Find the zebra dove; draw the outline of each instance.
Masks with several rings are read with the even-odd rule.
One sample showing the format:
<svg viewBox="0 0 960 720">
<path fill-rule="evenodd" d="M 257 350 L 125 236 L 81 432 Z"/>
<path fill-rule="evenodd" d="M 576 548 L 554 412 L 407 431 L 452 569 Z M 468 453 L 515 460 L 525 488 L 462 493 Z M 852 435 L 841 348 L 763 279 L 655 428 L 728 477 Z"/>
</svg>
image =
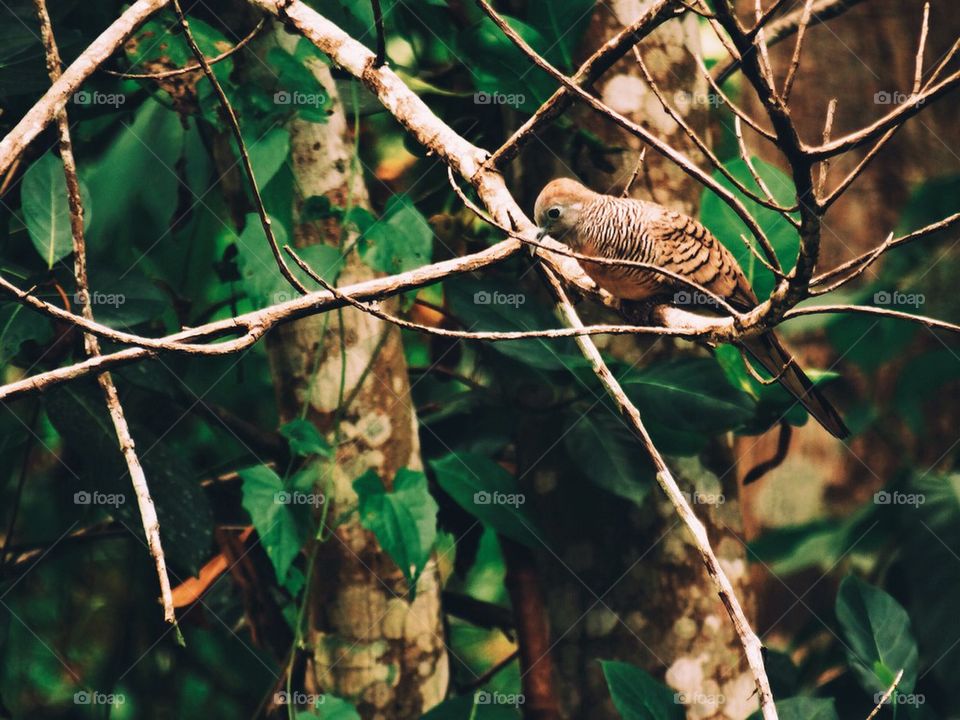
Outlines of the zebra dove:
<svg viewBox="0 0 960 720">
<path fill-rule="evenodd" d="M 650 202 L 595 193 L 575 180 L 560 178 L 552 181 L 542 190 L 535 203 L 535 220 L 543 235 L 548 234 L 581 255 L 648 263 L 688 279 L 722 298 L 737 311 L 746 311 L 756 306 L 758 301 L 746 276 L 731 253 L 699 222 L 681 213 Z M 837 411 L 816 388 L 773 332 L 743 340 L 741 345 L 803 405 L 816 420 L 833 435 L 841 439 L 850 434 Z M 717 304 L 675 279 L 646 268 L 616 266 L 580 260 L 585 272 L 602 288 L 620 299 L 631 300 L 662 299 L 672 303 L 693 298 L 708 306 Z"/>
</svg>

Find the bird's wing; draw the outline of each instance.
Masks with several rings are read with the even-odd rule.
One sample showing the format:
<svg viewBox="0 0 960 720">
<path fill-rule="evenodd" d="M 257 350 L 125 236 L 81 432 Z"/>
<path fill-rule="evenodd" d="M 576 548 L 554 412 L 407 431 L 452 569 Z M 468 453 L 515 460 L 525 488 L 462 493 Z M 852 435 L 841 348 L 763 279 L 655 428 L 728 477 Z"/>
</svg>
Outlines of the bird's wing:
<svg viewBox="0 0 960 720">
<path fill-rule="evenodd" d="M 657 252 L 657 264 L 665 269 L 687 278 L 723 298 L 738 310 L 745 310 L 756 306 L 758 302 L 749 282 L 733 255 L 699 222 L 681 213 L 650 204 L 653 211 L 648 213 L 644 229 L 649 233 Z"/>
</svg>

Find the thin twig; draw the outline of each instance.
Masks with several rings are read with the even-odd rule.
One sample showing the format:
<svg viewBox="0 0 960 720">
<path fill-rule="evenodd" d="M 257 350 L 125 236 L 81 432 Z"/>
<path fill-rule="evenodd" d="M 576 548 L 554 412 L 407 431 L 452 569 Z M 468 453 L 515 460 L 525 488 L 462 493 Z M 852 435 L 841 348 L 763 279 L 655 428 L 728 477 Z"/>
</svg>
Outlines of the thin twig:
<svg viewBox="0 0 960 720">
<path fill-rule="evenodd" d="M 921 315 L 913 314 L 887 308 L 859 305 L 821 305 L 808 307 L 796 307 L 784 313 L 784 320 L 805 315 L 855 313 L 881 316 L 904 320 L 917 323 L 933 329 L 939 329 L 960 334 L 960 325 Z"/>
<path fill-rule="evenodd" d="M 826 114 L 822 136 L 822 142 L 825 143 L 829 142 L 832 132 L 838 100 L 835 96 L 829 101 Z M 826 183 L 829 166 L 829 159 L 825 159 L 819 164 L 818 179 L 815 188 L 815 193 L 818 198 L 822 198 L 823 189 Z"/>
<path fill-rule="evenodd" d="M 291 271 L 284 260 L 272 228 L 272 222 L 268 215 L 262 199 L 237 116 L 223 88 L 195 39 L 186 16 L 180 4 L 180 0 L 171 0 L 173 8 L 177 16 L 187 42 L 207 78 L 213 87 L 233 134 L 241 160 L 254 200 L 255 207 L 272 253 L 280 271 L 289 284 L 302 294 L 307 294 L 307 289 Z"/>
<path fill-rule="evenodd" d="M 793 54 L 791 60 L 785 80 L 781 96 L 784 103 L 788 104 L 793 85 L 799 68 L 805 34 L 811 18 L 813 0 L 806 0 L 798 28 L 796 41 Z"/>
<path fill-rule="evenodd" d="M 198 63 L 179 68 L 151 73 L 136 73 L 117 71 L 101 67 L 101 72 L 124 79 L 145 79 L 158 80 L 202 70 L 202 66 Z M 253 40 L 264 26 L 265 21 L 262 17 L 252 30 L 234 46 L 218 55 L 207 60 L 210 66 L 214 65 L 229 58 Z"/>
<path fill-rule="evenodd" d="M 904 669 L 900 669 L 897 673 L 893 681 L 889 687 L 881 697 L 879 701 L 865 720 L 873 720 L 878 714 L 885 704 L 887 703 L 901 681 L 904 673 Z"/>
<path fill-rule="evenodd" d="M 627 198 L 630 194 L 633 186 L 641 172 L 644 170 L 645 158 L 647 150 L 647 146 L 644 146 L 639 153 L 638 161 L 632 174 L 621 193 L 621 198 Z"/>
<path fill-rule="evenodd" d="M 161 541 L 159 521 L 150 491 L 117 391 L 110 374 L 105 371 L 97 377 L 126 463 L 137 500 L 147 544 L 155 564 L 160 586 L 165 621 L 175 625 L 176 619 L 170 582 L 166 567 L 166 560 Z M 70 216 L 74 261 L 74 269 L 81 312 L 86 319 L 93 322 L 86 262 L 83 210 L 79 180 L 71 143 L 69 122 L 64 108 L 57 116 L 60 155 L 63 163 Z M 56 83 L 60 76 L 61 62 L 45 0 L 35 0 L 46 57 L 47 68 L 51 83 Z M 102 354 L 96 336 L 84 334 L 85 353 L 92 359 Z"/>
<path fill-rule="evenodd" d="M 711 546 L 705 527 L 697 517 L 651 438 L 636 407 L 630 400 L 590 339 L 582 336 L 576 339 L 582 353 L 591 365 L 594 372 L 633 429 L 656 468 L 656 479 L 688 530 L 719 596 L 730 616 L 745 653 L 748 664 L 754 677 L 764 720 L 778 720 L 764 663 L 761 641 L 752 629 L 733 588 Z M 559 309 L 571 327 L 584 327 L 557 276 L 544 266 L 544 274 L 554 294 Z"/>
<path fill-rule="evenodd" d="M 867 268 L 889 248 L 895 239 L 892 231 L 882 243 L 870 253 L 870 256 L 853 271 L 846 276 L 838 280 L 826 287 L 810 291 L 810 296 L 816 296 L 823 295 L 838 289 L 863 274 Z"/>
<path fill-rule="evenodd" d="M 922 84 L 924 52 L 926 45 L 929 27 L 929 23 L 930 3 L 926 2 L 923 9 L 923 15 L 920 36 L 915 61 L 915 69 L 912 93 L 915 94 L 919 92 Z"/>
<path fill-rule="evenodd" d="M 380 0 L 371 0 L 376 36 L 376 54 L 373 66 L 378 69 L 385 64 L 386 58 L 386 43 L 383 16 Z"/>
</svg>

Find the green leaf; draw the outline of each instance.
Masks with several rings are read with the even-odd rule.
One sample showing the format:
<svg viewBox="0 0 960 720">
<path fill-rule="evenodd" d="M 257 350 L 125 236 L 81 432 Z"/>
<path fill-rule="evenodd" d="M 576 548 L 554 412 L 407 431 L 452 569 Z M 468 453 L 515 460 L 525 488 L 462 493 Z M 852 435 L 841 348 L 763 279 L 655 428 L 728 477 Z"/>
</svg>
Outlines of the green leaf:
<svg viewBox="0 0 960 720">
<path fill-rule="evenodd" d="M 616 495 L 641 505 L 651 489 L 652 466 L 636 437 L 626 429 L 618 416 L 613 416 L 605 405 L 600 405 L 596 411 L 578 416 L 563 437 L 564 444 L 570 456 L 588 480 Z"/>
<path fill-rule="evenodd" d="M 298 293 L 283 276 L 276 262 L 258 215 L 251 212 L 246 217 L 244 230 L 236 240 L 238 249 L 238 262 L 244 286 L 249 297 L 260 306 L 268 306 L 293 299 Z M 327 282 L 334 284 L 343 264 L 343 258 L 335 247 L 323 244 L 317 244 L 297 249 L 297 254 Z M 308 288 L 316 286 L 313 280 L 283 253 L 284 258 L 292 273 Z M 278 245 L 281 249 L 288 241 L 287 230 L 282 223 L 273 219 L 271 226 Z"/>
<path fill-rule="evenodd" d="M 24 174 L 21 186 L 21 205 L 25 224 L 34 247 L 50 269 L 59 260 L 71 254 L 73 242 L 66 182 L 62 160 L 49 150 L 29 167 Z M 84 211 L 84 228 L 89 227 L 92 211 L 90 198 L 85 185 L 81 180 L 80 188 Z"/>
<path fill-rule="evenodd" d="M 683 720 L 684 715 L 683 705 L 676 701 L 675 693 L 641 669 L 628 663 L 616 661 L 600 661 L 603 671 L 614 705 L 623 720 Z"/>
<path fill-rule="evenodd" d="M 483 691 L 478 691 L 472 694 L 449 698 L 422 716 L 421 720 L 520 720 L 521 715 L 517 708 L 509 705 L 477 702 L 478 693 Z"/>
<path fill-rule="evenodd" d="M 298 554 L 303 542 L 298 526 L 288 504 L 283 501 L 283 494 L 286 490 L 283 480 L 269 467 L 262 465 L 240 470 L 238 473 L 242 481 L 242 504 L 249 514 L 263 546 L 274 568 L 278 582 L 284 583 L 292 563 Z"/>
<path fill-rule="evenodd" d="M 912 693 L 917 676 L 918 652 L 907 613 L 895 599 L 882 590 L 867 584 L 853 576 L 848 576 L 840 585 L 836 605 L 836 613 L 846 639 L 848 660 L 865 689 L 872 693 L 885 691 L 891 684 L 897 672 L 903 668 L 904 674 L 898 689 L 904 693 Z"/>
<path fill-rule="evenodd" d="M 313 423 L 303 419 L 295 419 L 281 426 L 280 432 L 289 442 L 290 449 L 295 455 L 304 456 L 315 454 L 329 458 L 332 454 L 332 448 Z"/>
<path fill-rule="evenodd" d="M 383 216 L 380 220 L 363 231 L 360 253 L 365 263 L 376 270 L 392 274 L 411 270 L 430 262 L 433 243 L 433 232 L 426 220 L 407 195 L 394 195 L 387 202 Z"/>
<path fill-rule="evenodd" d="M 901 418 L 915 434 L 920 435 L 925 430 L 927 417 L 923 411 L 924 403 L 936 396 L 942 397 L 938 391 L 955 382 L 960 374 L 960 359 L 951 348 L 942 348 L 929 351 L 909 360 L 909 371 L 901 375 L 896 385 L 894 401 L 897 416 Z"/>
<path fill-rule="evenodd" d="M 763 301 L 768 297 L 775 284 L 774 276 L 745 245 L 741 236 L 745 236 L 756 245 L 756 241 L 744 222 L 728 204 L 712 191 L 705 189 L 701 199 L 700 220 L 731 252 L 742 267 L 759 299 Z M 747 211 L 765 232 L 785 271 L 794 268 L 799 247 L 799 236 L 796 230 L 782 215 L 755 202 L 736 189 L 732 182 L 717 170 L 712 178 L 740 199 Z M 757 158 L 752 158 L 752 165 L 780 205 L 796 204 L 796 194 L 792 181 L 775 167 Z M 741 183 L 760 197 L 764 195 L 751 174 L 747 165 L 741 158 L 724 163 L 725 168 Z M 757 246 L 758 253 L 764 252 Z"/>
<path fill-rule="evenodd" d="M 835 708 L 833 699 L 825 699 L 800 696 L 776 701 L 775 704 L 780 720 L 840 720 Z M 762 714 L 758 711 L 750 716 L 749 720 L 761 720 Z"/>
<path fill-rule="evenodd" d="M 501 534 L 529 547 L 538 548 L 544 544 L 534 522 L 523 509 L 526 499 L 518 490 L 515 478 L 498 464 L 486 457 L 470 453 L 451 453 L 430 463 L 437 477 L 438 484 L 462 508 Z"/>
<path fill-rule="evenodd" d="M 29 341 L 33 341 L 39 344 L 48 341 L 53 333 L 52 327 L 47 319 L 17 303 L 7 303 L 0 310 L 0 367 L 5 367 L 10 360 L 19 353 L 22 346 Z"/>
<path fill-rule="evenodd" d="M 370 470 L 352 482 L 359 499 L 359 511 L 361 524 L 375 535 L 379 543 L 402 571 L 410 589 L 411 599 L 415 596 L 417 580 L 429 559 L 436 539 L 438 506 L 429 492 L 426 477 L 422 472 L 401 468 L 397 473 L 391 490 L 387 491 L 376 472 Z"/>
<path fill-rule="evenodd" d="M 550 50 L 555 50 L 561 57 L 563 67 L 568 70 L 574 69 L 573 61 L 584 32 L 589 24 L 595 4 L 595 0 L 567 0 L 563 2 L 542 2 L 530 3 L 528 20 L 533 27 L 540 29 Z"/>
<path fill-rule="evenodd" d="M 290 134 L 285 128 L 274 128 L 261 137 L 245 137 L 245 142 L 258 187 L 263 188 L 276 174 L 280 169 L 286 163 L 290 148 Z"/>
<path fill-rule="evenodd" d="M 333 695 L 325 694 L 317 705 L 314 714 L 319 720 L 361 720 L 359 714 L 353 705 L 346 701 Z"/>
</svg>

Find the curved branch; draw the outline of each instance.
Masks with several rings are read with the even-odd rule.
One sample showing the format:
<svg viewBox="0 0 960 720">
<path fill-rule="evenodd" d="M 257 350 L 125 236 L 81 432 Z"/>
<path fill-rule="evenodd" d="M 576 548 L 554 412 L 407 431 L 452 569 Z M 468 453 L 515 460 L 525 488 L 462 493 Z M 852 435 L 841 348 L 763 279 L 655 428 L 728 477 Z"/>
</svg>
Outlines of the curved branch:
<svg viewBox="0 0 960 720">
<path fill-rule="evenodd" d="M 887 308 L 859 305 L 821 305 L 812 307 L 794 308 L 784 313 L 784 320 L 805 315 L 851 313 L 867 314 L 904 320 L 914 322 L 930 328 L 945 330 L 951 332 L 960 333 L 960 325 L 951 323 L 926 316 L 913 314 Z"/>
</svg>

